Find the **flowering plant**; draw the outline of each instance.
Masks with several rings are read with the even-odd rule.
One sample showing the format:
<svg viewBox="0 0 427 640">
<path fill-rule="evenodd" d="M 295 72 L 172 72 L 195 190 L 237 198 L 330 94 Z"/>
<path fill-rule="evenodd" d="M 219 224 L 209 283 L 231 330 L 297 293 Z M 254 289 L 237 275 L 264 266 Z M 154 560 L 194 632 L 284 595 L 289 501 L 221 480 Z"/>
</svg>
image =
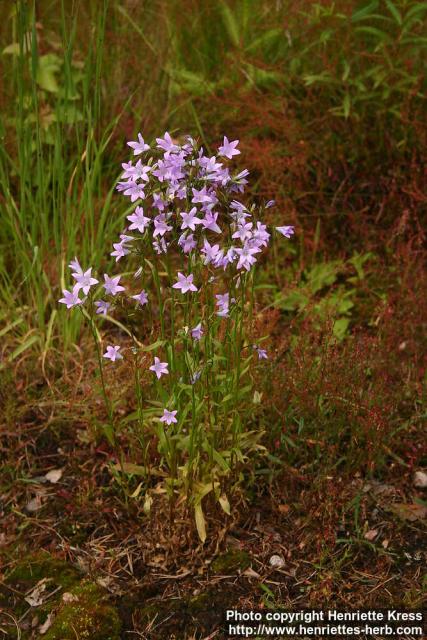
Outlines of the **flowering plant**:
<svg viewBox="0 0 427 640">
<path fill-rule="evenodd" d="M 103 392 L 110 420 L 109 440 L 116 446 L 114 414 L 102 374 L 105 364 L 128 360 L 134 369 L 139 439 L 144 464 L 138 468 L 146 475 L 146 503 L 150 504 L 149 491 L 152 469 L 147 456 L 147 442 L 155 438 L 166 485 L 172 502 L 180 491 L 194 510 L 198 532 L 203 541 L 206 535 L 202 499 L 211 494 L 226 513 L 230 513 L 229 495 L 239 478 L 240 469 L 252 450 L 259 449 L 260 430 L 249 430 L 252 386 L 251 368 L 253 359 L 267 359 L 267 352 L 249 339 L 252 326 L 254 295 L 254 265 L 272 236 L 259 216 L 275 202 L 248 208 L 240 200 L 247 183 L 248 170 L 233 174 L 226 162 L 240 153 L 237 140 L 230 142 L 225 136 L 216 156 L 210 156 L 189 136 L 180 144 L 166 132 L 153 146 L 148 145 L 139 133 L 136 141 L 127 142 L 137 160 L 122 163 L 123 172 L 116 189 L 130 200 L 126 226 L 111 253 L 117 264 L 126 257 L 136 260 L 138 267 L 134 274 L 135 286 L 121 284 L 122 275 L 104 275 L 102 284 L 92 274 L 92 268 L 83 269 L 76 257 L 70 264 L 74 284 L 71 290 L 64 290 L 60 301 L 70 309 L 77 306 L 89 321 L 96 342 Z M 132 337 L 132 345 L 109 345 L 102 351 L 97 323 L 105 317 L 110 317 L 115 309 L 125 315 L 126 333 Z M 150 385 L 142 384 L 142 372 L 148 370 L 153 377 L 154 397 L 150 397 Z M 288 238 L 294 233 L 293 226 L 280 226 L 275 231 Z M 121 472 L 127 468 L 121 452 Z"/>
</svg>

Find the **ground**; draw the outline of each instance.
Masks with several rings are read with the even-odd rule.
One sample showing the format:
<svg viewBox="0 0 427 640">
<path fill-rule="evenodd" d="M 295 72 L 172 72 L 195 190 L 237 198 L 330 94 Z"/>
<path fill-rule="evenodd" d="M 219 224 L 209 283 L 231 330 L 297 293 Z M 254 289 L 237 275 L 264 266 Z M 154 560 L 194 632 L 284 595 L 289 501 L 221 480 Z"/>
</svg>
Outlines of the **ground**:
<svg viewBox="0 0 427 640">
<path fill-rule="evenodd" d="M 414 486 L 412 470 L 403 471 L 393 460 L 378 477 L 335 473 L 319 478 L 288 466 L 276 473 L 269 484 L 259 484 L 248 501 L 241 497 L 224 527 L 213 513 L 206 545 L 201 545 L 186 521 L 170 529 L 160 494 L 154 501 L 152 517 L 145 517 L 138 499 L 126 506 L 108 469 L 110 452 L 104 440 L 86 443 L 81 423 L 72 430 L 67 422 L 49 429 L 39 419 L 46 409 L 47 401 L 19 420 L 17 431 L 9 434 L 9 483 L 3 482 L 1 500 L 1 630 L 5 637 L 36 638 L 45 624 L 47 640 L 89 638 L 102 640 L 133 637 L 152 638 L 226 638 L 225 610 L 326 608 L 421 608 L 426 587 L 425 490 Z M 60 479 L 46 480 L 46 472 L 61 469 Z"/>
</svg>

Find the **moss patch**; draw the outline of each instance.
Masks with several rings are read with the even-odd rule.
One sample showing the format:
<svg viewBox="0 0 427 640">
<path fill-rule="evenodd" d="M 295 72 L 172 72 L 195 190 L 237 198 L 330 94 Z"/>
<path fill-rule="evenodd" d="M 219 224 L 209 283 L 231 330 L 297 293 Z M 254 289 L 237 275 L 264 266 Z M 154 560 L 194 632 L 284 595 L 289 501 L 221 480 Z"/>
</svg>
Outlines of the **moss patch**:
<svg viewBox="0 0 427 640">
<path fill-rule="evenodd" d="M 26 556 L 16 565 L 11 573 L 6 578 L 7 583 L 14 586 L 21 586 L 27 591 L 39 581 L 45 578 L 51 578 L 53 583 L 57 586 L 61 586 L 64 590 L 68 589 L 79 581 L 79 573 L 69 564 L 66 561 L 56 558 L 47 552 L 42 551 L 35 554 Z"/>
<path fill-rule="evenodd" d="M 240 550 L 230 550 L 219 556 L 212 562 L 211 567 L 214 574 L 227 574 L 234 573 L 238 571 L 243 571 L 250 566 L 250 557 L 247 552 Z"/>
<path fill-rule="evenodd" d="M 77 638 L 95 640 L 119 640 L 121 625 L 117 610 L 107 602 L 105 593 L 95 584 L 88 582 L 82 582 L 70 591 L 74 599 L 70 602 L 61 602 L 52 625 L 45 636 L 45 640 L 73 640 Z"/>
<path fill-rule="evenodd" d="M 14 590 L 22 594 L 29 593 L 42 579 L 48 579 L 47 595 L 61 587 L 53 596 L 34 609 L 40 624 L 44 623 L 48 615 L 52 614 L 52 625 L 44 636 L 45 640 L 74 640 L 78 639 L 105 640 L 119 640 L 121 624 L 116 608 L 108 602 L 108 596 L 102 588 L 91 582 L 82 579 L 81 575 L 75 568 L 65 561 L 54 557 L 49 552 L 41 551 L 35 554 L 27 556 L 20 560 L 6 577 L 5 583 L 12 590 L 0 589 L 0 605 L 20 616 L 27 612 L 29 606 L 22 596 L 18 596 Z M 67 593 L 68 599 L 63 601 L 63 593 Z M 24 633 L 23 638 L 29 637 Z"/>
</svg>

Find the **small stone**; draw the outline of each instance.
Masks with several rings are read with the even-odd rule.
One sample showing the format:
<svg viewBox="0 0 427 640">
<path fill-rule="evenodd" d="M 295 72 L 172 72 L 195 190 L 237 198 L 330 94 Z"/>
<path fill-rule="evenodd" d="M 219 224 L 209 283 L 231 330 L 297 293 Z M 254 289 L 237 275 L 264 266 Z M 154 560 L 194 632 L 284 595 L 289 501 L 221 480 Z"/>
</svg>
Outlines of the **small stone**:
<svg viewBox="0 0 427 640">
<path fill-rule="evenodd" d="M 25 505 L 25 509 L 30 513 L 33 513 L 37 511 L 42 508 L 43 504 L 43 503 L 41 495 L 37 495 L 32 499 Z"/>
<path fill-rule="evenodd" d="M 49 629 L 52 625 L 54 617 L 53 613 L 49 613 L 44 623 L 39 628 L 39 634 L 43 635 L 46 634 Z"/>
<path fill-rule="evenodd" d="M 270 566 L 276 569 L 280 569 L 284 567 L 285 565 L 285 561 L 281 556 L 277 555 L 272 555 L 269 561 Z"/>
<path fill-rule="evenodd" d="M 416 471 L 414 475 L 414 485 L 415 487 L 424 489 L 427 488 L 427 473 L 426 473 L 422 471 Z"/>
<path fill-rule="evenodd" d="M 56 484 L 61 478 L 63 473 L 63 469 L 54 469 L 45 474 L 45 479 L 51 483 Z"/>
<path fill-rule="evenodd" d="M 369 530 L 365 533 L 364 538 L 369 541 L 374 541 L 378 534 L 378 530 L 376 529 L 372 529 L 370 530 Z"/>
<path fill-rule="evenodd" d="M 65 603 L 69 603 L 78 601 L 78 596 L 73 594 L 69 592 L 65 592 L 62 596 L 62 601 Z"/>
</svg>

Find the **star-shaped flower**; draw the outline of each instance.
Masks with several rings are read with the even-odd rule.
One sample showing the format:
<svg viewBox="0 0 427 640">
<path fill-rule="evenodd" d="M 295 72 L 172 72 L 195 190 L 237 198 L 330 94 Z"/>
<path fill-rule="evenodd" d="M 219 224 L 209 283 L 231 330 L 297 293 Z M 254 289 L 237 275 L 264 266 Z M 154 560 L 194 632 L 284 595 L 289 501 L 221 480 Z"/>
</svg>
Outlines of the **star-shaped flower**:
<svg viewBox="0 0 427 640">
<path fill-rule="evenodd" d="M 217 223 L 218 213 L 208 212 L 205 216 L 201 221 L 202 224 L 205 230 L 209 230 L 214 232 L 217 233 L 221 233 L 221 229 Z"/>
<path fill-rule="evenodd" d="M 256 350 L 258 355 L 259 360 L 264 359 L 268 359 L 267 351 L 263 349 L 256 345 L 253 345 L 254 350 Z"/>
<path fill-rule="evenodd" d="M 121 291 L 124 291 L 126 288 L 118 284 L 120 280 L 121 276 L 120 275 L 115 277 L 110 278 L 107 274 L 104 274 L 105 285 L 103 285 L 105 290 L 107 294 L 114 296 Z"/>
<path fill-rule="evenodd" d="M 159 358 L 155 356 L 154 360 L 154 364 L 148 368 L 155 373 L 158 379 L 160 379 L 162 375 L 164 375 L 169 374 L 168 367 L 168 363 L 164 362 L 161 362 Z"/>
<path fill-rule="evenodd" d="M 82 289 L 84 294 L 87 295 L 90 289 L 93 285 L 98 283 L 99 281 L 91 276 L 92 267 L 88 269 L 88 270 L 81 274 L 77 273 L 73 274 L 73 276 L 77 284 L 75 286 L 78 290 Z"/>
<path fill-rule="evenodd" d="M 169 425 L 173 423 L 177 423 L 176 414 L 177 414 L 177 410 L 170 411 L 164 408 L 164 412 L 162 417 L 160 417 L 160 421 L 165 423 Z"/>
<path fill-rule="evenodd" d="M 59 302 L 66 305 L 68 310 L 69 309 L 79 304 L 82 304 L 83 300 L 79 298 L 79 292 L 78 285 L 75 285 L 71 292 L 67 290 L 63 290 L 64 297 L 59 300 Z"/>
<path fill-rule="evenodd" d="M 150 148 L 150 146 L 144 142 L 144 140 L 141 134 L 142 133 L 138 133 L 138 141 L 131 141 L 127 143 L 133 150 L 134 155 L 139 155 Z"/>
<path fill-rule="evenodd" d="M 160 235 L 162 238 L 166 232 L 171 231 L 173 227 L 167 224 L 167 222 L 164 214 L 159 214 L 154 220 L 154 225 L 155 229 L 153 235 L 153 237 Z"/>
<path fill-rule="evenodd" d="M 147 294 L 145 290 L 142 290 L 139 294 L 131 296 L 134 299 L 142 306 L 143 306 L 148 303 L 148 298 Z"/>
<path fill-rule="evenodd" d="M 123 357 L 119 352 L 120 348 L 122 347 L 115 345 L 117 346 L 107 346 L 107 350 L 106 351 L 103 355 L 104 358 L 109 359 L 113 362 L 119 359 L 123 359 Z"/>
<path fill-rule="evenodd" d="M 196 216 L 197 212 L 197 208 L 193 207 L 189 212 L 181 212 L 180 215 L 183 220 L 181 227 L 182 230 L 189 229 L 195 231 L 195 226 L 202 223 L 201 219 Z"/>
<path fill-rule="evenodd" d="M 166 152 L 175 152 L 179 151 L 179 146 L 173 143 L 172 139 L 169 133 L 165 131 L 163 138 L 156 138 L 157 146 L 162 149 Z"/>
<path fill-rule="evenodd" d="M 149 217 L 144 216 L 144 212 L 143 207 L 137 206 L 134 212 L 126 218 L 132 223 L 129 227 L 129 230 L 137 230 L 142 234 L 151 221 Z"/>
<path fill-rule="evenodd" d="M 189 274 L 188 276 L 184 276 L 181 272 L 178 272 L 178 281 L 172 287 L 176 289 L 180 289 L 183 294 L 189 291 L 198 291 L 197 287 L 193 283 L 193 274 Z"/>
<path fill-rule="evenodd" d="M 242 153 L 236 149 L 237 145 L 239 144 L 239 140 L 237 140 L 230 142 L 226 136 L 224 136 L 223 145 L 219 147 L 218 151 L 221 156 L 226 157 L 230 159 L 235 155 Z"/>
<path fill-rule="evenodd" d="M 108 311 L 111 306 L 110 303 L 107 302 L 103 300 L 97 300 L 99 301 L 95 301 L 95 306 L 97 307 L 96 312 L 96 314 L 99 314 L 106 315 Z"/>
</svg>

